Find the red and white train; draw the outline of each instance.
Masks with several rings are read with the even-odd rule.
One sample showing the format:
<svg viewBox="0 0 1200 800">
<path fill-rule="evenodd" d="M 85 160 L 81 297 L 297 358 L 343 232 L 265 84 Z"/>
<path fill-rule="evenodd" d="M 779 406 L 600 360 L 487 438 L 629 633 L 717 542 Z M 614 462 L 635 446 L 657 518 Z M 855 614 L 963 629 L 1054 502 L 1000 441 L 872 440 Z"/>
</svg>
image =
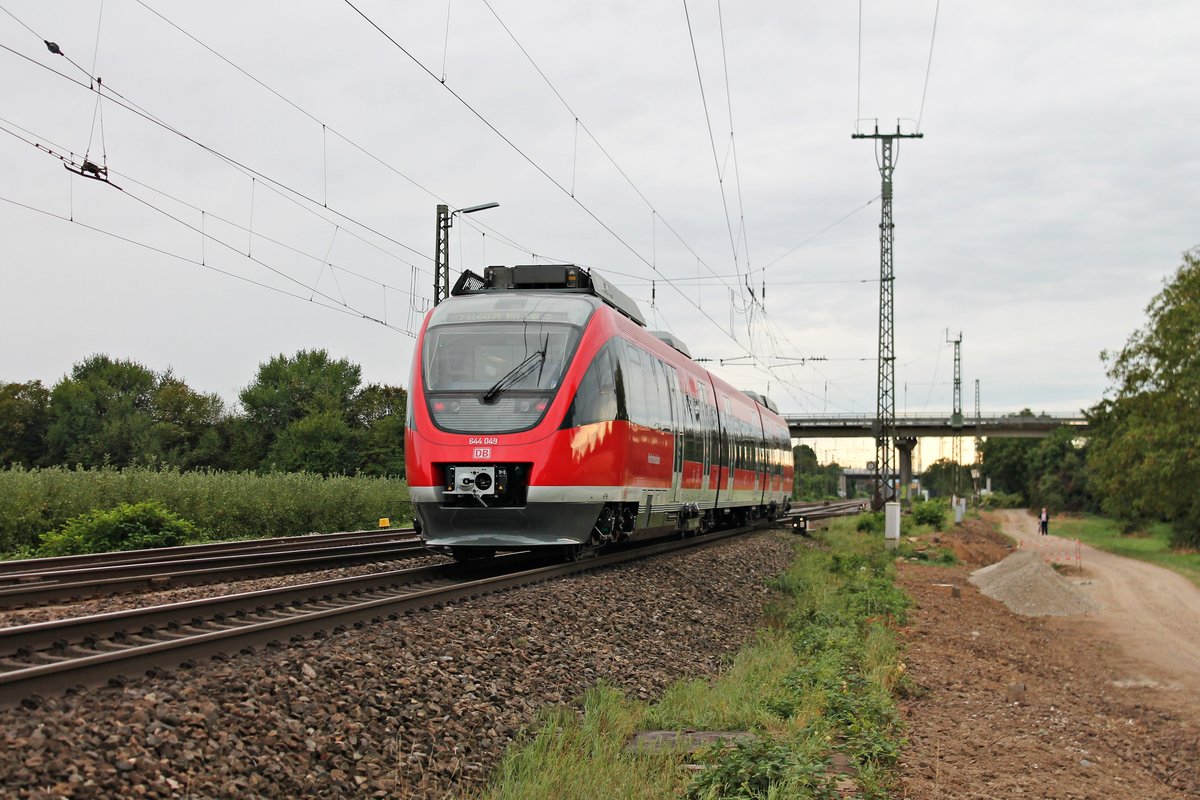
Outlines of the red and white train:
<svg viewBox="0 0 1200 800">
<path fill-rule="evenodd" d="M 410 386 L 405 461 L 417 526 L 427 545 L 465 559 L 505 550 L 558 547 L 569 557 L 611 542 L 672 532 L 701 531 L 782 513 L 789 507 L 793 470 L 788 427 L 768 398 L 737 390 L 693 361 L 685 346 L 669 334 L 648 331 L 635 302 L 595 273 L 573 265 L 486 267 L 483 277 L 464 271 L 448 300 L 429 311 L 418 337 Z"/>
</svg>

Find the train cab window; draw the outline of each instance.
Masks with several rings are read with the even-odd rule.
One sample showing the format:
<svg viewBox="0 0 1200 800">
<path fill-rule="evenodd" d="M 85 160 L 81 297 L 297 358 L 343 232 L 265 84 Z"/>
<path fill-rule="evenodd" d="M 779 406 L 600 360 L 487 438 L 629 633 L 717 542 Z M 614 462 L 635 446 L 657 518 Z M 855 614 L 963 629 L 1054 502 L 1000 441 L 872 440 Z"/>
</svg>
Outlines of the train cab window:
<svg viewBox="0 0 1200 800">
<path fill-rule="evenodd" d="M 520 295 L 455 297 L 433 309 L 423 339 L 420 361 L 427 408 L 433 423 L 441 430 L 463 433 L 524 431 L 538 424 L 552 403 L 587 324 L 598 303 L 591 298 L 532 293 Z"/>
</svg>

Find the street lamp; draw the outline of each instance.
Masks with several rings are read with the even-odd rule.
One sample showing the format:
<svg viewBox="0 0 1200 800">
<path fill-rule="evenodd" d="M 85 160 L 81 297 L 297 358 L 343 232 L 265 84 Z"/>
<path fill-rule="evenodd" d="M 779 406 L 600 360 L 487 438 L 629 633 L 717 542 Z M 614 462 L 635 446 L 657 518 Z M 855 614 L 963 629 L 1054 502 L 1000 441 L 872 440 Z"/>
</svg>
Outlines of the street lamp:
<svg viewBox="0 0 1200 800">
<path fill-rule="evenodd" d="M 434 307 L 449 297 L 450 291 L 449 264 L 449 233 L 453 223 L 453 217 L 458 214 L 467 214 L 498 207 L 498 201 L 481 204 L 450 211 L 447 204 L 437 204 L 436 221 L 433 303 Z"/>
</svg>

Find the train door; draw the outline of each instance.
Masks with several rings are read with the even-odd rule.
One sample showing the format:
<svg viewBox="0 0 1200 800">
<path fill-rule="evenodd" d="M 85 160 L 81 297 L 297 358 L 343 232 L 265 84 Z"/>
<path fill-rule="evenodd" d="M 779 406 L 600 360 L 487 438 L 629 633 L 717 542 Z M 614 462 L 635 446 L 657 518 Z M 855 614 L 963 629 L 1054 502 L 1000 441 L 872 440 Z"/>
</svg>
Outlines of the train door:
<svg viewBox="0 0 1200 800">
<path fill-rule="evenodd" d="M 717 457 L 717 447 L 720 439 L 716 434 L 716 409 L 707 384 L 699 379 L 696 383 L 697 389 L 697 399 L 699 403 L 699 420 L 703 451 L 701 488 L 715 493 L 719 491 L 719 487 L 713 473 L 714 462 Z"/>
<path fill-rule="evenodd" d="M 769 467 L 765 423 L 761 411 L 756 409 L 758 422 L 755 428 L 755 433 L 752 443 L 755 453 L 755 483 L 754 487 L 758 502 L 763 504 L 769 481 L 768 473 Z"/>
<path fill-rule="evenodd" d="M 666 400 L 669 430 L 673 432 L 672 486 L 671 495 L 671 502 L 682 502 L 681 491 L 683 459 L 683 433 L 684 429 L 677 372 L 673 367 L 663 362 L 658 362 L 660 378 L 662 382 L 662 395 Z"/>
<path fill-rule="evenodd" d="M 720 474 L 720 482 L 728 498 L 734 487 L 733 481 L 734 471 L 734 457 L 731 432 L 736 424 L 729 396 L 722 395 L 723 416 L 719 420 L 719 436 L 721 443 Z"/>
</svg>

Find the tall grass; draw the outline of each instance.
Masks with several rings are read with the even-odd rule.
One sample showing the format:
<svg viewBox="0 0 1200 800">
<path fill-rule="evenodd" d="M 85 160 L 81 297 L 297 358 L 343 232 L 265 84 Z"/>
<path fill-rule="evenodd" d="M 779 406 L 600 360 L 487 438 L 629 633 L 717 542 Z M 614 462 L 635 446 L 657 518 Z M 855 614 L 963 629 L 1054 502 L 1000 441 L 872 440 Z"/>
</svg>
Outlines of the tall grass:
<svg viewBox="0 0 1200 800">
<path fill-rule="evenodd" d="M 905 670 L 895 628 L 903 622 L 908 599 L 894 584 L 893 556 L 877 537 L 864 537 L 853 530 L 853 522 L 837 521 L 818 536 L 827 549 L 802 551 L 786 572 L 769 582 L 780 598 L 767 610 L 767 625 L 717 679 L 678 681 L 654 706 L 629 700 L 613 689 L 601 687 L 586 694 L 579 709 L 556 709 L 545 714 L 538 731 L 508 753 L 491 785 L 477 796 L 486 800 L 621 797 L 720 800 L 830 799 L 840 795 L 838 783 L 848 779 L 833 763 L 836 752 L 849 764 L 857 798 L 886 798 L 896 789 L 895 769 L 902 740 L 894 696 L 905 689 Z M 697 752 L 622 753 L 621 745 L 635 729 L 750 731 L 754 735 Z"/>
<path fill-rule="evenodd" d="M 18 468 L 0 470 L 0 554 L 10 555 L 36 545 L 41 534 L 59 529 L 67 520 L 90 511 L 153 500 L 192 523 L 208 538 L 223 539 L 281 536 L 375 527 L 380 517 L 408 520 L 410 512 L 406 482 L 396 479 L 361 477 L 326 477 L 305 473 L 268 473 L 205 471 L 181 472 L 173 469 L 129 468 L 74 469 L 57 467 L 29 470 Z"/>
</svg>

